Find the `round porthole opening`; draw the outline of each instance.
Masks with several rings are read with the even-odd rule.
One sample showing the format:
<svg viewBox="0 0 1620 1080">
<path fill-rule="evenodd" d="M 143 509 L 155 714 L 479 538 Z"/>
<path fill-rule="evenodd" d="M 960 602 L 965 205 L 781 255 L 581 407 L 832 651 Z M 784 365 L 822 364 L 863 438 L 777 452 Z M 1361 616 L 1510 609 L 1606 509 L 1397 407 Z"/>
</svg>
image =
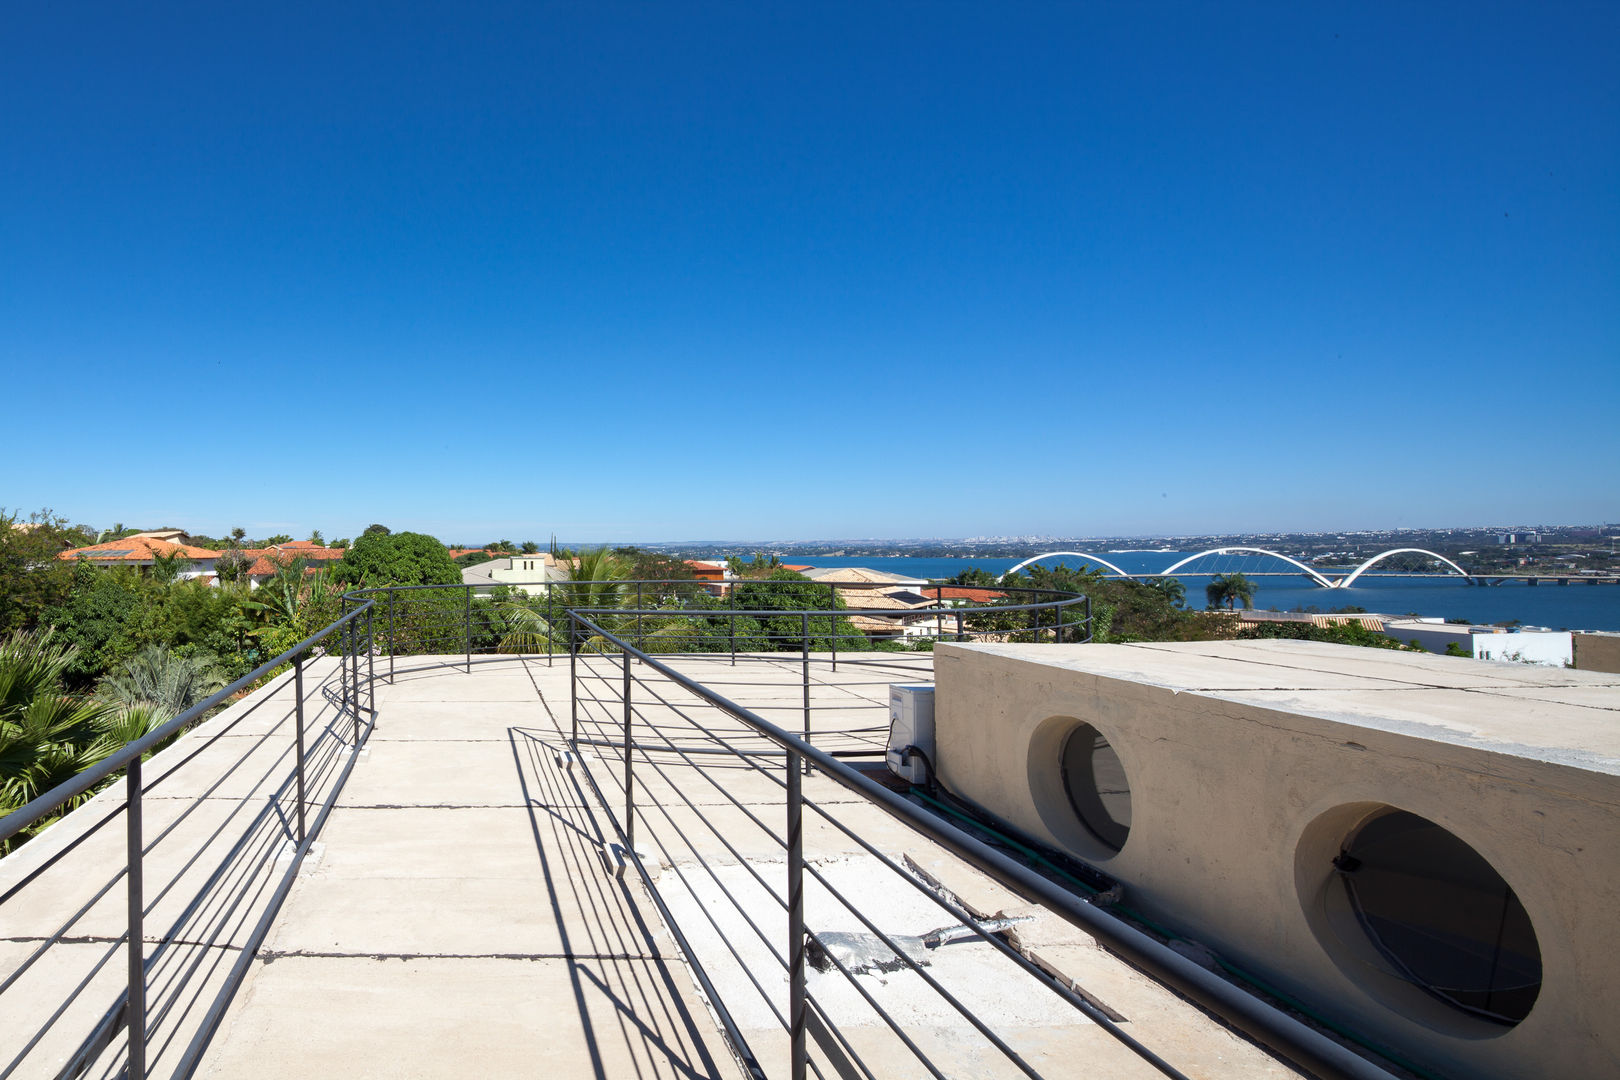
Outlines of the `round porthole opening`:
<svg viewBox="0 0 1620 1080">
<path fill-rule="evenodd" d="M 1115 852 L 1121 850 L 1128 836 L 1131 823 L 1131 794 L 1124 770 L 1117 753 L 1104 736 L 1089 724 L 1081 723 L 1067 736 L 1061 754 L 1061 765 L 1064 787 L 1071 806 L 1087 830 L 1108 849 Z"/>
<path fill-rule="evenodd" d="M 1513 1026 L 1526 1017 L 1537 999 L 1543 978 L 1539 945 L 1527 912 L 1510 886 L 1477 851 L 1446 829 L 1412 813 L 1391 808 L 1364 820 L 1346 839 L 1333 865 L 1360 930 L 1390 973 L 1464 1014 L 1499 1025 Z"/>
</svg>

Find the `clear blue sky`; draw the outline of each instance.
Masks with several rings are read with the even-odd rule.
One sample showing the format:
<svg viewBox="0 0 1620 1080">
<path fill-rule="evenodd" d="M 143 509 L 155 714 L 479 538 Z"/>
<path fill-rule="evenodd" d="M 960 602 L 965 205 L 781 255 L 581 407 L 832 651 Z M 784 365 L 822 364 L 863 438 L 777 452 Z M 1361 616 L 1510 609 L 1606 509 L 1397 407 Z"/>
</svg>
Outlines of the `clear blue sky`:
<svg viewBox="0 0 1620 1080">
<path fill-rule="evenodd" d="M 454 540 L 865 537 L 1186 532 L 1620 520 L 1620 4 L 1335 4 L 233 4 L 11 4 L 0 10 L 0 339 L 6 422 L 0 505 L 92 522 L 351 535 L 373 520 Z"/>
</svg>

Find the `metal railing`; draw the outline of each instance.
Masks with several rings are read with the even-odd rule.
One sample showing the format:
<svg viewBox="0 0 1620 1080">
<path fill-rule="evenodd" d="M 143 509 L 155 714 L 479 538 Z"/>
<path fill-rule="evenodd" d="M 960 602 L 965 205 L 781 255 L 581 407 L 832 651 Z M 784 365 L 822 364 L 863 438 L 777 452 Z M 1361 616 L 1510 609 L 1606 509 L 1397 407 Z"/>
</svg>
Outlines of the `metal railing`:
<svg viewBox="0 0 1620 1080">
<path fill-rule="evenodd" d="M 376 719 L 375 697 L 371 694 L 373 602 L 362 601 L 336 621 L 103 760 L 0 819 L 0 843 L 56 818 L 60 812 L 123 777 L 123 799 L 94 821 L 77 819 L 69 840 L 44 831 L 17 853 L 50 851 L 0 893 L 0 922 L 16 928 L 8 913 L 27 901 L 30 887 L 53 881 L 51 871 L 122 815 L 125 835 L 122 863 L 104 884 L 82 883 L 89 896 L 59 924 L 24 940 L 37 946 L 0 980 L 0 996 L 27 993 L 24 981 L 54 949 L 100 944 L 109 945 L 41 1026 L 32 1032 L 8 1029 L 0 1080 L 13 1076 L 77 1002 L 92 1003 L 98 976 L 121 950 L 126 958 L 122 991 L 102 1010 L 54 1075 L 65 1080 L 94 1068 L 122 1033 L 126 1039 L 121 1062 L 104 1068 L 135 1080 L 148 1076 L 149 1048 L 159 1036 L 165 1047 L 182 1036 L 195 1002 L 182 999 L 188 979 L 205 980 L 201 958 L 181 955 L 189 947 L 227 942 L 258 914 L 171 1075 L 191 1077 L 330 812 Z M 153 836 L 147 836 L 145 816 L 150 793 L 237 729 L 271 698 L 263 697 L 205 736 L 155 753 L 217 708 L 290 664 L 294 701 L 288 716 L 243 739 L 246 750 Z M 337 661 L 336 687 L 314 713 L 326 721 L 310 736 L 304 671 L 318 648 Z M 73 932 L 122 879 L 124 883 L 124 932 L 114 939 Z M 146 870 L 154 849 L 170 839 L 187 858 L 154 895 L 148 895 Z M 179 830 L 209 825 L 203 806 L 212 798 L 226 805 L 225 817 L 193 851 Z M 179 905 L 180 911 L 155 943 L 147 940 L 146 925 L 160 904 Z M 288 740 L 256 780 L 247 761 L 281 737 Z M 250 794 L 234 799 L 219 792 L 239 772 L 252 781 Z M 272 786 L 264 806 L 256 806 L 266 784 Z M 232 843 L 226 832 L 235 825 L 242 831 Z M 289 798 L 295 803 L 290 818 L 283 805 Z M 187 892 L 188 875 L 201 877 Z"/>
<path fill-rule="evenodd" d="M 870 968 L 905 975 L 999 1055 L 1010 1073 L 1039 1077 L 1034 1061 L 967 986 L 930 970 L 930 940 L 886 927 L 852 884 L 870 891 L 874 874 L 893 884 L 887 895 L 917 895 L 955 924 L 948 931 L 985 944 L 1023 976 L 1034 994 L 1044 993 L 1095 1024 L 1166 1077 L 1184 1074 L 1123 1029 L 1116 1014 L 1071 983 L 1055 978 L 948 890 L 879 849 L 840 802 L 807 795 L 804 779 L 813 772 L 864 807 L 874 807 L 1004 886 L 1085 931 L 1111 951 L 1313 1075 L 1334 1080 L 1389 1080 L 1391 1074 L 1078 897 L 1072 891 L 962 831 L 855 769 L 802 734 L 792 732 L 727 698 L 680 669 L 681 656 L 656 657 L 604 624 L 600 612 L 577 610 L 569 615 L 579 637 L 601 643 L 598 650 L 571 655 L 572 742 L 584 776 L 609 812 L 623 862 L 638 874 L 687 959 L 747 1074 L 763 1078 L 782 1048 L 751 1045 L 736 1014 L 741 1005 L 757 1016 L 761 1002 L 785 1036 L 788 1076 L 877 1078 L 885 1068 L 868 1061 L 839 1023 L 850 991 L 928 1075 L 943 1078 L 948 1068 L 857 976 Z M 862 861 L 849 881 L 805 858 L 806 821 L 831 829 Z M 775 822 L 735 793 L 738 769 L 780 796 L 773 799 Z M 586 746 L 616 748 L 612 769 L 592 769 Z M 813 991 L 805 969 L 811 963 L 831 981 Z M 765 972 L 778 969 L 787 980 L 785 1001 Z M 709 813 L 694 795 L 701 787 L 724 814 Z M 774 865 L 779 852 L 784 880 L 772 881 L 760 867 Z M 805 900 L 814 889 L 820 913 L 812 924 Z M 669 796 L 648 798 L 642 773 Z M 730 771 L 722 775 L 705 756 L 719 753 Z M 861 928 L 852 933 L 834 929 L 837 923 Z M 828 1001 L 842 991 L 845 1004 Z"/>
<path fill-rule="evenodd" d="M 998 597 L 994 602 L 962 602 L 951 598 L 952 586 L 926 586 L 910 602 L 894 599 L 895 585 L 829 584 L 805 581 L 743 580 L 721 584 L 666 579 L 589 582 L 556 582 L 516 586 L 433 585 L 366 588 L 347 594 L 350 600 L 370 599 L 377 604 L 377 648 L 395 674 L 397 656 L 462 656 L 464 665 L 512 655 L 564 656 L 593 647 L 589 639 L 574 639 L 570 611 L 596 611 L 603 626 L 655 656 L 689 653 L 725 654 L 734 662 L 751 654 L 800 650 L 802 644 L 848 662 L 887 652 L 927 651 L 936 641 L 1089 641 L 1091 636 L 1090 598 L 1064 591 L 1007 587 L 972 591 Z"/>
</svg>

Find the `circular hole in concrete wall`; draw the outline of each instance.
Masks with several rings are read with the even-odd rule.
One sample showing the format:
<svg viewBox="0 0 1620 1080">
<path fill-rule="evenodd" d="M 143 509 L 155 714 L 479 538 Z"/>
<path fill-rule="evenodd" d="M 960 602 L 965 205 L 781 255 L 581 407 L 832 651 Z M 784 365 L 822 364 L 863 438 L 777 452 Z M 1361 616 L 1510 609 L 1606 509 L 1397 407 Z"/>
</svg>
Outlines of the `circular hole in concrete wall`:
<svg viewBox="0 0 1620 1080">
<path fill-rule="evenodd" d="M 1514 1026 L 1530 1012 L 1541 989 L 1542 973 L 1540 949 L 1529 916 L 1513 890 L 1489 862 L 1464 841 L 1438 824 L 1406 811 L 1384 806 L 1362 820 L 1345 838 L 1331 865 L 1351 913 L 1384 972 L 1417 988 L 1461 1014 L 1502 1026 Z"/>
<path fill-rule="evenodd" d="M 1113 852 L 1121 850 L 1128 836 L 1131 822 L 1131 793 L 1124 769 L 1117 753 L 1105 737 L 1090 724 L 1081 723 L 1071 731 L 1064 743 L 1061 755 L 1061 767 L 1064 786 L 1071 806 L 1091 835 Z"/>
</svg>

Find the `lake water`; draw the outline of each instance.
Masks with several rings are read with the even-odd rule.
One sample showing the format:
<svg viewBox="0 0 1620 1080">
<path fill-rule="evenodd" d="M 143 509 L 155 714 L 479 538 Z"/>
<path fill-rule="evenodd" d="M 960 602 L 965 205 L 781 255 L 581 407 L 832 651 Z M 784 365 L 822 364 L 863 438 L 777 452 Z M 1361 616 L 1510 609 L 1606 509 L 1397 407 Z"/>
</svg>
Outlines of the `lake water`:
<svg viewBox="0 0 1620 1080">
<path fill-rule="evenodd" d="M 1329 590 L 1315 585 L 1304 575 L 1255 577 L 1255 608 L 1286 610 L 1314 606 L 1323 611 L 1353 605 L 1374 613 L 1459 618 L 1484 623 L 1518 620 L 1525 625 L 1572 629 L 1620 631 L 1620 585 L 1589 585 L 1573 582 L 1565 587 L 1546 581 L 1535 587 L 1516 582 L 1487 587 L 1466 584 L 1462 579 L 1379 577 L 1376 569 L 1361 577 L 1353 588 Z M 790 557 L 783 561 L 826 567 L 861 566 L 919 578 L 949 578 L 972 566 L 1000 574 L 1022 560 L 1008 558 Z M 1202 607 L 1204 588 L 1213 574 L 1287 569 L 1286 564 L 1262 556 L 1210 556 L 1198 567 L 1208 572 L 1200 576 L 1178 575 L 1186 587 L 1189 607 Z M 1100 552 L 1094 553 L 1132 574 L 1166 569 L 1192 552 L 1134 551 Z M 1093 564 L 1073 558 L 1046 559 L 1046 563 L 1083 567 Z"/>
</svg>

